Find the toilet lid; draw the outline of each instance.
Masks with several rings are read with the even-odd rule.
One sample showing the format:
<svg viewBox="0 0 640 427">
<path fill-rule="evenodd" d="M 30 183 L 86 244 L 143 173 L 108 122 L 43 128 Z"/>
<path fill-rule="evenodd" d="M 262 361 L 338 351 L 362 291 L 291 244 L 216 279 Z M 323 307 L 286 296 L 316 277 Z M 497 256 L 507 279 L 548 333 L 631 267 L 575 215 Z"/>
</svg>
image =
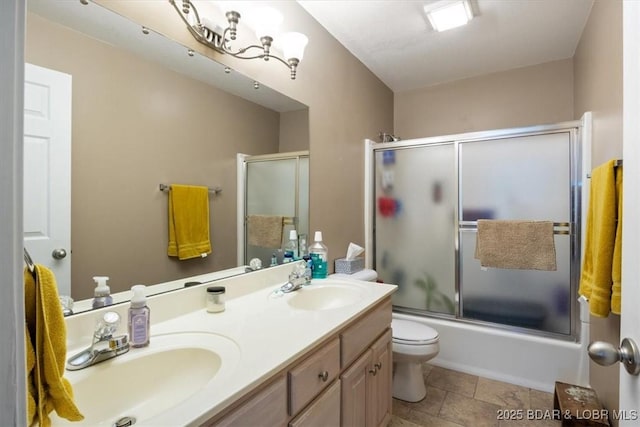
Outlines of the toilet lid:
<svg viewBox="0 0 640 427">
<path fill-rule="evenodd" d="M 439 336 L 436 330 L 426 325 L 412 321 L 397 319 L 392 319 L 392 329 L 393 341 L 400 343 L 418 345 L 429 344 L 438 341 Z"/>
</svg>

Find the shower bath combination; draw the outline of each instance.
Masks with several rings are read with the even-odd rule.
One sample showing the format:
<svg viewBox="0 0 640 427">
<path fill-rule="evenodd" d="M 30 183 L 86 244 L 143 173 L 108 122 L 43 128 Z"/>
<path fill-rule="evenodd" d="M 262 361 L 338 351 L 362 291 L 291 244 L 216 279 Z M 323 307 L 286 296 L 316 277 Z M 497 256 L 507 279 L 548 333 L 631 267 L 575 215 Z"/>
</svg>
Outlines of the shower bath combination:
<svg viewBox="0 0 640 427">
<path fill-rule="evenodd" d="M 393 298 L 394 310 L 400 317 L 421 322 L 437 330 L 441 337 L 441 352 L 436 362 L 443 366 L 481 373 L 495 372 L 494 376 L 550 391 L 557 374 L 543 372 L 546 358 L 578 383 L 585 382 L 585 367 L 580 362 L 585 352 L 579 341 L 585 342 L 588 324 L 580 323 L 577 289 L 580 271 L 580 234 L 582 227 L 582 196 L 590 159 L 590 112 L 582 120 L 542 126 L 470 133 L 381 143 L 366 140 L 365 205 L 367 268 L 374 268 L 382 281 L 400 286 Z M 552 221 L 557 271 L 548 271 L 483 268 L 475 257 L 477 226 L 479 219 Z M 524 367 L 507 368 L 504 358 L 511 348 L 522 357 Z M 467 355 L 470 346 L 483 349 L 471 361 Z M 539 370 L 531 367 L 530 359 L 540 364 Z"/>
</svg>

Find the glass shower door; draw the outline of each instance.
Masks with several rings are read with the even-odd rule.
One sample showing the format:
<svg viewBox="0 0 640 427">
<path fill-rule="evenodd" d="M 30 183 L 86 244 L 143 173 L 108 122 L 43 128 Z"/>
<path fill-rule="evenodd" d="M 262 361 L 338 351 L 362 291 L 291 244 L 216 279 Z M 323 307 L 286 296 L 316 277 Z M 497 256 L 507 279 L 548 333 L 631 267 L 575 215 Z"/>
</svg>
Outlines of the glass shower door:
<svg viewBox="0 0 640 427">
<path fill-rule="evenodd" d="M 375 150 L 375 225 L 374 230 L 375 268 L 381 281 L 398 285 L 398 290 L 393 296 L 393 304 L 396 309 L 417 310 L 455 315 L 455 279 L 456 265 L 455 242 L 456 233 L 455 220 L 457 201 L 456 159 L 455 144 L 445 143 L 406 148 Z"/>
<path fill-rule="evenodd" d="M 462 306 L 460 317 L 563 334 L 571 334 L 571 238 L 569 224 L 572 220 L 571 209 L 571 178 L 570 174 L 571 138 L 569 131 L 542 135 L 522 136 L 460 143 L 460 198 L 461 202 L 460 253 L 460 291 Z M 476 245 L 476 223 L 477 219 L 551 221 L 559 225 L 554 235 L 557 271 L 482 268 L 474 256 Z"/>
</svg>

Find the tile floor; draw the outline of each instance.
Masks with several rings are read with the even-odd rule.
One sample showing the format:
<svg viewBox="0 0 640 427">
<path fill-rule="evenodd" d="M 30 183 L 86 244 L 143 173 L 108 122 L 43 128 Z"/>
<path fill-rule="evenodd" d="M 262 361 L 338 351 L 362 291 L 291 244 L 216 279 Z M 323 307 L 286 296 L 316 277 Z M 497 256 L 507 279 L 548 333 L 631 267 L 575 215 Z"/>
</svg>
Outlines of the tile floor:
<svg viewBox="0 0 640 427">
<path fill-rule="evenodd" d="M 553 394 L 514 385 L 425 364 L 423 370 L 427 388 L 427 397 L 420 402 L 410 403 L 393 399 L 393 416 L 389 427 L 501 427 L 505 426 L 522 427 L 543 427 L 560 426 L 560 421 L 545 419 L 545 415 L 549 417 L 553 407 Z M 516 419 L 507 419 L 510 415 Z"/>
</svg>

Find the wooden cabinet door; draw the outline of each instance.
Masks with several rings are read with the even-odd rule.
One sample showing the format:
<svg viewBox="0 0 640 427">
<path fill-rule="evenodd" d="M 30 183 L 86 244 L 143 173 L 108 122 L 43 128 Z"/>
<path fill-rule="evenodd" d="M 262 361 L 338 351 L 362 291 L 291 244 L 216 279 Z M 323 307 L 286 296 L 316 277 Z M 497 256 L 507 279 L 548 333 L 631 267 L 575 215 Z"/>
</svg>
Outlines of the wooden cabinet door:
<svg viewBox="0 0 640 427">
<path fill-rule="evenodd" d="M 340 395 L 340 380 L 337 380 L 294 419 L 289 423 L 289 427 L 340 427 L 341 402 Z"/>
<path fill-rule="evenodd" d="M 373 351 L 369 349 L 348 369 L 341 375 L 341 392 L 342 406 L 341 427 L 361 427 L 366 426 L 367 412 L 367 382 L 368 372 L 372 365 Z"/>
<path fill-rule="evenodd" d="M 369 417 L 367 425 L 373 427 L 386 426 L 390 420 L 391 416 L 392 402 L 392 334 L 390 329 L 387 330 L 372 346 L 372 357 L 373 369 L 369 369 L 368 381 L 370 385 L 367 405 Z"/>
<path fill-rule="evenodd" d="M 240 407 L 218 421 L 214 423 L 210 423 L 205 425 L 219 427 L 236 426 L 241 427 L 262 425 L 275 427 L 287 425 L 287 387 L 286 378 L 282 376 L 240 406 Z"/>
</svg>

